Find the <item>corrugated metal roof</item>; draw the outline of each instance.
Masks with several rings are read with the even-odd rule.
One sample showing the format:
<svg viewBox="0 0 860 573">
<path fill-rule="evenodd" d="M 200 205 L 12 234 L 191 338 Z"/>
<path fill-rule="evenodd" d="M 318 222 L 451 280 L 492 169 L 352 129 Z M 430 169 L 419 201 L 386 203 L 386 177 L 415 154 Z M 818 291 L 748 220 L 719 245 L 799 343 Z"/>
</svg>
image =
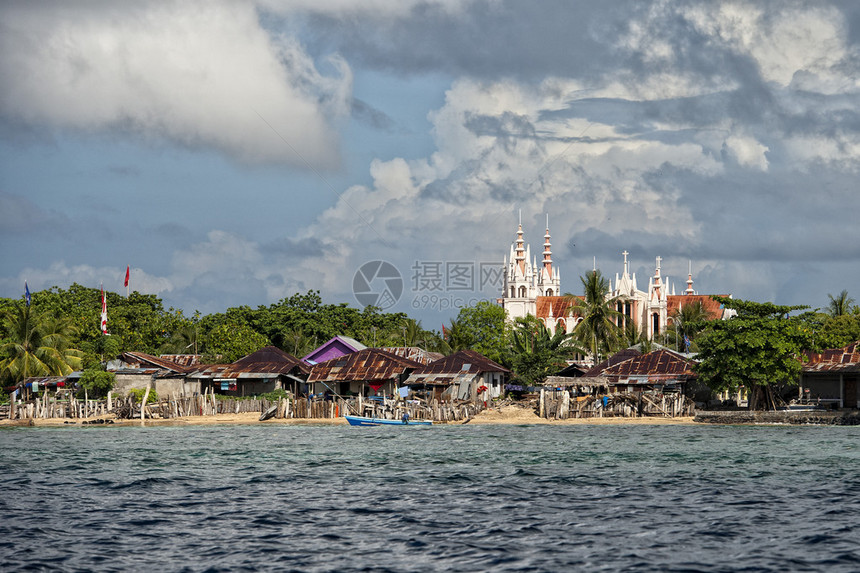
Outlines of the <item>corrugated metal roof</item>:
<svg viewBox="0 0 860 573">
<path fill-rule="evenodd" d="M 466 371 L 474 373 L 493 372 L 511 373 L 508 369 L 472 350 L 463 350 L 437 360 L 416 371 L 416 374 L 445 373 L 454 374 Z"/>
<path fill-rule="evenodd" d="M 631 358 L 605 369 L 602 374 L 608 377 L 647 377 L 651 379 L 681 378 L 685 379 L 694 378 L 698 375 L 692 370 L 693 363 L 671 351 L 663 349 Z"/>
<path fill-rule="evenodd" d="M 201 356 L 197 354 L 163 354 L 158 357 L 163 360 L 165 360 L 173 362 L 182 366 L 191 367 L 195 367 L 199 365 Z"/>
<path fill-rule="evenodd" d="M 338 357 L 313 366 L 308 379 L 309 382 L 338 381 L 380 381 L 391 380 L 401 375 L 422 368 L 422 364 L 379 349 L 367 348 L 357 352 Z"/>
<path fill-rule="evenodd" d="M 629 347 L 616 353 L 585 372 L 582 376 L 593 377 L 601 375 L 606 369 L 619 363 L 642 354 L 640 350 L 634 347 Z"/>
<path fill-rule="evenodd" d="M 440 353 L 427 351 L 419 347 L 380 347 L 379 349 L 407 359 L 415 361 L 425 365 L 444 357 L 444 355 Z"/>
<path fill-rule="evenodd" d="M 809 359 L 803 366 L 803 372 L 860 372 L 860 340 L 845 347 L 838 349 L 829 349 L 819 354 L 812 354 Z"/>
<path fill-rule="evenodd" d="M 183 365 L 178 363 L 153 356 L 142 352 L 129 351 L 122 353 L 121 357 L 124 362 L 131 367 L 139 367 L 144 368 L 149 367 L 153 367 L 178 373 L 189 373 L 195 370 L 193 367 Z"/>
<path fill-rule="evenodd" d="M 273 346 L 267 346 L 230 364 L 222 364 L 205 366 L 193 374 L 193 378 L 223 378 L 227 379 L 246 378 L 271 378 L 279 375 L 298 374 L 307 375 L 310 369 L 303 361 Z"/>
<path fill-rule="evenodd" d="M 412 373 L 404 383 L 405 386 L 422 384 L 433 385 L 448 386 L 454 384 L 459 384 L 463 382 L 471 382 L 481 374 L 467 371 L 463 371 L 458 373 Z"/>
</svg>

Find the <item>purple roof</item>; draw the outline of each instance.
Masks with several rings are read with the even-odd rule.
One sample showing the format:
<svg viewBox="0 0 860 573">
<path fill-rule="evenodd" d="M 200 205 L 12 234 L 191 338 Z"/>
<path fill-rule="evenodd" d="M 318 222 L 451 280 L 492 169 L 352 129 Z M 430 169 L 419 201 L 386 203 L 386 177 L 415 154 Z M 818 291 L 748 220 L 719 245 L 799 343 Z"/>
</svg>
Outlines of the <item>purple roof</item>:
<svg viewBox="0 0 860 573">
<path fill-rule="evenodd" d="M 343 336 L 336 336 L 320 346 L 301 359 L 306 363 L 313 365 L 327 361 L 331 359 L 353 353 L 366 348 L 363 344 L 349 337 Z"/>
</svg>

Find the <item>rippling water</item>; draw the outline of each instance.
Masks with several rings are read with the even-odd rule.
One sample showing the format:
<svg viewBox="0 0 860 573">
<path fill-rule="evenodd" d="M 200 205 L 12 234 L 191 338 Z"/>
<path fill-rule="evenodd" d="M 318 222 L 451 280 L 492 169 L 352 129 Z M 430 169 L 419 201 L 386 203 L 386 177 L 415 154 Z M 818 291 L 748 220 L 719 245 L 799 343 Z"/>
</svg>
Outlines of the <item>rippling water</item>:
<svg viewBox="0 0 860 573">
<path fill-rule="evenodd" d="M 0 507 L 0 556 L 3 570 L 326 571 L 545 571 L 588 570 L 721 571 L 860 571 L 860 427 L 540 426 L 441 426 L 411 429 L 268 425 L 221 427 L 119 427 L 17 428 L 0 431 L 0 475 L 4 481 Z"/>
</svg>

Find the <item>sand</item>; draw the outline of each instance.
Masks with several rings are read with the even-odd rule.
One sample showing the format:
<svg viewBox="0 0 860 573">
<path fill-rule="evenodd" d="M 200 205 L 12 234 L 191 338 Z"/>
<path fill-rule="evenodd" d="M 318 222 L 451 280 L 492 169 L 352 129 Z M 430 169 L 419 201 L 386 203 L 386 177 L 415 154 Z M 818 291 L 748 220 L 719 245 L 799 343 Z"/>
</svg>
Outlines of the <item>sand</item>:
<svg viewBox="0 0 860 573">
<path fill-rule="evenodd" d="M 665 425 L 694 424 L 692 417 L 665 418 L 661 417 L 631 418 L 617 417 L 552 420 L 539 418 L 531 408 L 514 405 L 507 405 L 485 410 L 465 423 L 472 425 L 648 425 Z M 347 423 L 344 418 L 324 419 L 271 419 L 263 422 L 259 421 L 259 413 L 221 414 L 214 416 L 201 416 L 166 419 L 145 420 L 145 426 L 162 425 L 170 425 L 177 426 L 266 424 L 271 425 L 343 425 Z M 0 426 L 37 426 L 41 427 L 83 425 L 80 420 L 62 419 L 37 419 L 31 420 L 0 420 Z M 138 420 L 116 420 L 114 424 L 140 426 L 142 421 Z M 112 415 L 96 418 L 92 418 L 88 421 L 100 419 L 113 419 Z M 450 424 L 464 424 L 463 420 Z"/>
</svg>

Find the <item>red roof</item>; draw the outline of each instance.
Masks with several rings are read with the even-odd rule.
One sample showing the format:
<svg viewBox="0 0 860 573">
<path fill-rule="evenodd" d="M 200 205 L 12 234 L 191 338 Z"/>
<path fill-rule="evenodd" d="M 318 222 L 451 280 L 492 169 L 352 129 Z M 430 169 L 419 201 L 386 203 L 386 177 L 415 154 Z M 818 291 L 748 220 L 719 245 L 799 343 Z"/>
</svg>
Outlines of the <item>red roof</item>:
<svg viewBox="0 0 860 573">
<path fill-rule="evenodd" d="M 357 352 L 334 358 L 313 366 L 307 382 L 334 381 L 382 381 L 391 380 L 403 374 L 407 374 L 422 367 L 421 363 L 398 356 L 389 352 L 373 348 L 366 348 Z"/>
<path fill-rule="evenodd" d="M 207 378 L 237 378 L 260 377 L 267 374 L 273 377 L 280 375 L 303 374 L 309 374 L 310 367 L 299 359 L 273 346 L 267 346 L 230 364 L 220 364 L 200 366 L 198 371 L 192 377 Z"/>
<path fill-rule="evenodd" d="M 554 318 L 567 317 L 569 310 L 573 307 L 576 302 L 582 298 L 578 296 L 572 298 L 564 296 L 540 296 L 536 298 L 536 315 L 538 318 L 545 319 L 549 317 L 550 308 Z M 575 310 L 573 316 L 579 316 Z"/>
<path fill-rule="evenodd" d="M 601 362 L 585 372 L 582 376 L 593 377 L 601 375 L 608 368 L 625 361 L 633 357 L 639 356 L 643 353 L 636 348 L 632 347 L 621 350 L 614 354 L 607 359 Z"/>
<path fill-rule="evenodd" d="M 819 354 L 812 354 L 802 368 L 804 372 L 860 372 L 860 340 L 845 347 L 838 349 L 829 349 Z"/>
<path fill-rule="evenodd" d="M 712 295 L 669 295 L 667 298 L 667 311 L 670 319 L 679 308 L 698 301 L 702 303 L 703 308 L 706 312 L 710 320 L 722 319 L 724 310 L 719 302 L 710 297 Z M 727 297 L 729 295 L 718 295 Z"/>
</svg>

